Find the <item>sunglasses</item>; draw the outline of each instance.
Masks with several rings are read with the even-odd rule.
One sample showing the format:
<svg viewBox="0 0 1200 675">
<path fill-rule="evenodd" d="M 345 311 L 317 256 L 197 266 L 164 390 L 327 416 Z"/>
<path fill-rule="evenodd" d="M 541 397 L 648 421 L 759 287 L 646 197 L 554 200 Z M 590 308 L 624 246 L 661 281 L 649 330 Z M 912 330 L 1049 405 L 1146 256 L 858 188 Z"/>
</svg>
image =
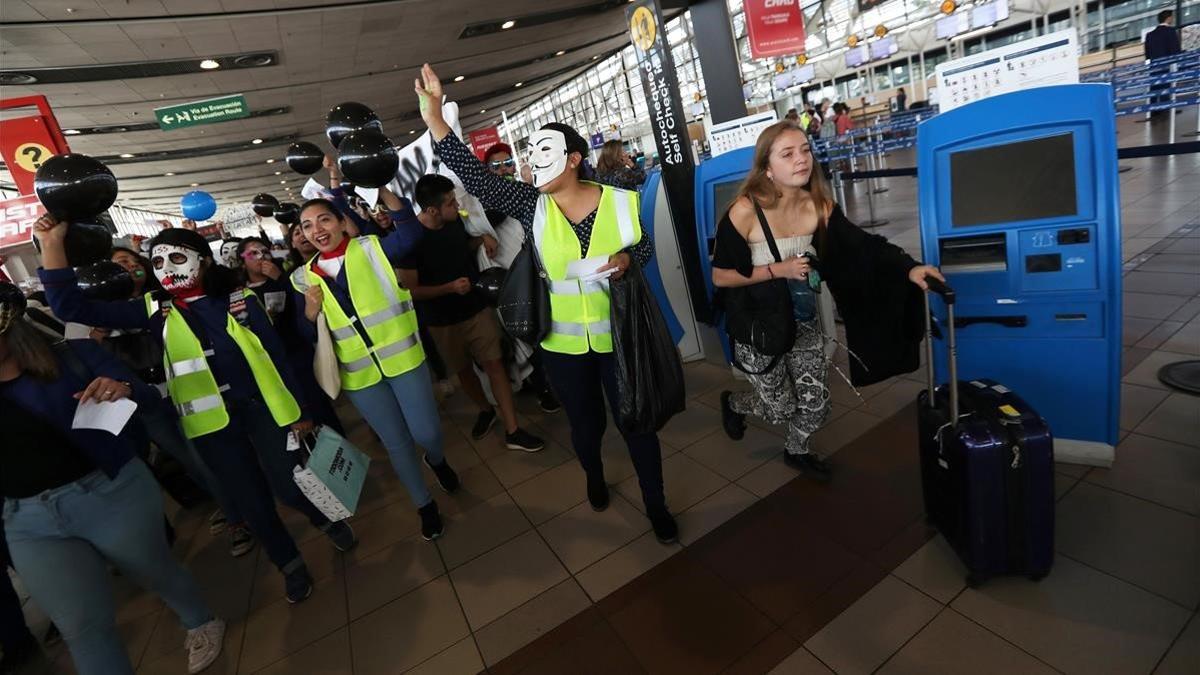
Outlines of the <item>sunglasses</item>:
<svg viewBox="0 0 1200 675">
<path fill-rule="evenodd" d="M 267 251 L 260 249 L 247 249 L 242 254 L 243 259 L 250 260 L 257 260 L 262 259 L 267 256 Z"/>
<path fill-rule="evenodd" d="M 493 161 L 489 162 L 489 168 L 495 170 L 504 167 L 510 168 L 515 167 L 515 159 L 510 158 L 510 159 L 502 161 Z"/>
</svg>

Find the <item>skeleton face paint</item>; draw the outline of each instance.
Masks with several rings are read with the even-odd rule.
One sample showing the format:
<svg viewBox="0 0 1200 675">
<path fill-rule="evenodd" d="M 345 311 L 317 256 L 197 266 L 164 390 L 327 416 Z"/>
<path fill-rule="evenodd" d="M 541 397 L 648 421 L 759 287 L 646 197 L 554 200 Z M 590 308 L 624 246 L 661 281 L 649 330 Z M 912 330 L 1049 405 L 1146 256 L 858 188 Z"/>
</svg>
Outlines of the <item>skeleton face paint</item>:
<svg viewBox="0 0 1200 675">
<path fill-rule="evenodd" d="M 551 129 L 537 131 L 533 136 L 529 157 L 534 186 L 540 188 L 545 186 L 566 171 L 568 160 L 568 154 L 566 146 L 566 138 L 562 132 Z"/>
<path fill-rule="evenodd" d="M 153 247 L 151 253 L 151 260 L 156 278 L 167 291 L 173 292 L 191 289 L 198 285 L 201 266 L 201 257 L 200 253 L 188 248 L 170 244 L 158 244 Z"/>
<path fill-rule="evenodd" d="M 221 265 L 232 268 L 237 267 L 241 264 L 236 252 L 239 244 L 235 241 L 224 241 L 221 245 L 219 250 Z"/>
</svg>

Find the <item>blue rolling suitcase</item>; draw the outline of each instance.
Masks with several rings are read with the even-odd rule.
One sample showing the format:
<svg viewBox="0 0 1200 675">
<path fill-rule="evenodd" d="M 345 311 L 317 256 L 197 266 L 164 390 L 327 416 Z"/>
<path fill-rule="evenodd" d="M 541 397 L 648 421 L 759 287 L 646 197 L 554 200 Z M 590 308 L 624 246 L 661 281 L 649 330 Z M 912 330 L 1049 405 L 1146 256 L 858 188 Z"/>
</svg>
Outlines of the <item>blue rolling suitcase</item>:
<svg viewBox="0 0 1200 675">
<path fill-rule="evenodd" d="M 951 544 L 968 569 L 967 585 L 975 586 L 995 575 L 1025 575 L 1037 581 L 1048 573 L 1053 563 L 1054 521 L 1053 439 L 1047 423 L 1022 399 L 1002 385 L 990 380 L 957 381 L 955 336 L 954 291 L 931 278 L 929 287 L 944 298 L 947 309 L 946 329 L 949 358 L 949 384 L 934 388 L 931 316 L 926 298 L 928 390 L 918 394 L 919 445 L 926 516 Z"/>
</svg>

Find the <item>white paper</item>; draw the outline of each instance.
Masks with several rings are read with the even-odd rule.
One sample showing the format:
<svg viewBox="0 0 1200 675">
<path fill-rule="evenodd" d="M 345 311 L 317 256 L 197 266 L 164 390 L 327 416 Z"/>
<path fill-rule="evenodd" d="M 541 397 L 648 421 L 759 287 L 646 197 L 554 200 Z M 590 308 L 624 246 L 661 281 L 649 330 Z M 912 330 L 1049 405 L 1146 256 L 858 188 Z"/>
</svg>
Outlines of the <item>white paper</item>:
<svg viewBox="0 0 1200 675">
<path fill-rule="evenodd" d="M 302 189 L 302 196 L 306 199 L 324 198 L 327 199 L 332 199 L 332 192 L 314 179 L 310 177 Z"/>
<path fill-rule="evenodd" d="M 566 273 L 566 280 L 580 280 L 593 281 L 592 277 L 598 276 L 602 278 L 607 278 L 608 274 L 598 274 L 598 270 L 602 267 L 608 264 L 608 257 L 592 257 L 569 262 Z"/>
<path fill-rule="evenodd" d="M 137 403 L 129 399 L 121 399 L 114 401 L 96 402 L 90 399 L 79 403 L 72 424 L 72 429 L 94 429 L 108 432 L 117 435 L 127 424 L 137 407 Z"/>
<path fill-rule="evenodd" d="M 355 193 L 366 202 L 368 206 L 373 208 L 378 201 L 379 189 L 377 188 L 368 188 L 357 186 L 354 187 Z"/>
</svg>

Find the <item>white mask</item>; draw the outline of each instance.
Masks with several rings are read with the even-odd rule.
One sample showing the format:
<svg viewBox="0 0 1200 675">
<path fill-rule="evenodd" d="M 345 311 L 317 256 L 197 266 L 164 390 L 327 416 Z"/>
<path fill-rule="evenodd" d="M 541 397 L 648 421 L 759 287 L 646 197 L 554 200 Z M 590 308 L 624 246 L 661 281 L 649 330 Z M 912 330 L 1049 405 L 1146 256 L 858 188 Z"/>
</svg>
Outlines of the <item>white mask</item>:
<svg viewBox="0 0 1200 675">
<path fill-rule="evenodd" d="M 164 289 L 170 292 L 195 288 L 198 284 L 201 266 L 201 257 L 200 253 L 185 247 L 169 244 L 157 244 L 151 250 L 151 262 L 154 269 L 154 274 Z"/>
<path fill-rule="evenodd" d="M 226 241 L 221 244 L 219 251 L 221 264 L 227 267 L 233 268 L 239 266 L 239 261 L 236 253 L 239 243 L 232 241 Z"/>
<path fill-rule="evenodd" d="M 566 171 L 568 159 L 565 135 L 560 131 L 549 129 L 536 131 L 532 138 L 532 142 L 529 157 L 534 186 L 540 188 L 548 184 Z"/>
</svg>

